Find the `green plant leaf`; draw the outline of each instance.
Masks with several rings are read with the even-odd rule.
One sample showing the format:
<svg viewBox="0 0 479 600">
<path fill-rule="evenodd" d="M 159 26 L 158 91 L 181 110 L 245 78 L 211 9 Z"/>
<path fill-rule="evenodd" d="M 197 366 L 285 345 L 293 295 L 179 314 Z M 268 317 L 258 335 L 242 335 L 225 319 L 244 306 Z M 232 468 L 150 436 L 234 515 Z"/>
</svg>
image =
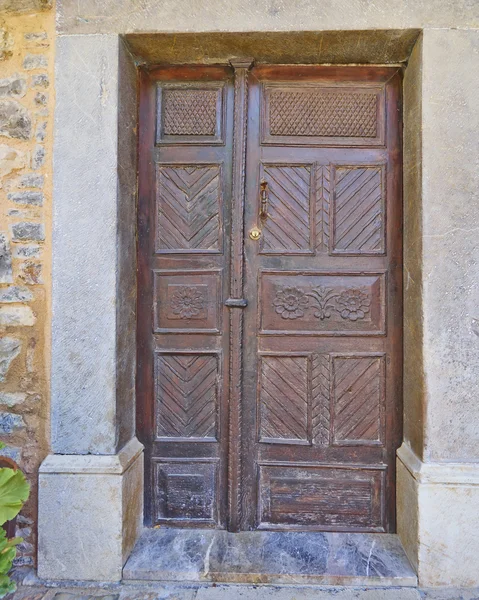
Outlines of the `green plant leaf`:
<svg viewBox="0 0 479 600">
<path fill-rule="evenodd" d="M 4 442 L 0 441 L 0 450 L 4 448 L 5 448 L 6 444 Z"/>
<path fill-rule="evenodd" d="M 7 521 L 13 519 L 20 511 L 24 503 L 28 498 L 30 490 L 30 485 L 26 480 L 24 474 L 19 470 L 16 471 L 9 468 L 0 468 L 0 525 L 2 525 Z"/>
<path fill-rule="evenodd" d="M 7 576 L 9 575 L 0 575 L 0 598 L 4 598 L 7 594 L 13 593 L 16 589 L 16 584 Z"/>
<path fill-rule="evenodd" d="M 1 598 L 15 590 L 15 585 L 11 580 L 8 574 L 12 566 L 16 553 L 16 545 L 20 542 L 21 538 L 7 539 L 5 530 L 0 527 L 0 598 Z"/>
</svg>

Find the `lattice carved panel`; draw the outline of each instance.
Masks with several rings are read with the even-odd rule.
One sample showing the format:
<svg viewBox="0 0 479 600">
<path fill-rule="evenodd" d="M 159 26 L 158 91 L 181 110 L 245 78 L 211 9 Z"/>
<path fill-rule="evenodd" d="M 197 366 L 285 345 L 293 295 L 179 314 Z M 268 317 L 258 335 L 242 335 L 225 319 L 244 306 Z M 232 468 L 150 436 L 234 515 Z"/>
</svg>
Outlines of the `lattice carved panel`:
<svg viewBox="0 0 479 600">
<path fill-rule="evenodd" d="M 264 85 L 262 99 L 263 106 L 262 141 L 267 144 L 296 145 L 382 145 L 384 141 L 384 96 L 381 88 L 364 86 L 352 87 L 343 86 L 331 87 L 316 85 L 293 84 L 295 85 Z"/>
<path fill-rule="evenodd" d="M 224 108 L 224 83 L 199 84 L 193 82 L 188 84 L 165 84 L 157 89 L 157 144 L 217 144 L 224 143 L 223 134 Z"/>
</svg>

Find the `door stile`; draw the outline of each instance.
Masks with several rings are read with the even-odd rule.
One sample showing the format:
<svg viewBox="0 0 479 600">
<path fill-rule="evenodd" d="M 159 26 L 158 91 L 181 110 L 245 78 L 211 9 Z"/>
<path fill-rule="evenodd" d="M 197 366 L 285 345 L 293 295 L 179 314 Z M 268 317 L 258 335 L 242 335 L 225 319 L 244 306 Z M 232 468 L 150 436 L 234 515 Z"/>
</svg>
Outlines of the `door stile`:
<svg viewBox="0 0 479 600">
<path fill-rule="evenodd" d="M 253 64 L 252 60 L 231 63 L 234 71 L 234 115 L 233 150 L 232 204 L 231 208 L 232 230 L 231 241 L 230 296 L 226 303 L 230 310 L 230 396 L 229 411 L 228 504 L 229 512 L 228 529 L 234 532 L 241 528 L 244 512 L 243 507 L 244 497 L 242 483 L 243 464 L 242 459 L 242 408 L 243 396 L 242 392 L 243 382 L 243 329 L 244 319 L 243 310 L 247 305 L 244 295 L 244 214 L 245 192 L 246 148 L 248 97 L 248 73 Z"/>
</svg>

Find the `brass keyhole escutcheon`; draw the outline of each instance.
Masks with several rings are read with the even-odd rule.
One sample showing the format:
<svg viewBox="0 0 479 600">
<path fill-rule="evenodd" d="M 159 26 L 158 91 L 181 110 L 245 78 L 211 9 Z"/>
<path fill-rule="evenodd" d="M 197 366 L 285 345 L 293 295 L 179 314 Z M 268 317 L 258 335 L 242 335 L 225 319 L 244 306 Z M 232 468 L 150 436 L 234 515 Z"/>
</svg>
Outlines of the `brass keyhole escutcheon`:
<svg viewBox="0 0 479 600">
<path fill-rule="evenodd" d="M 261 234 L 261 230 L 259 228 L 255 227 L 254 227 L 250 230 L 249 235 L 250 239 L 254 240 L 252 241 L 256 241 L 260 238 Z"/>
</svg>

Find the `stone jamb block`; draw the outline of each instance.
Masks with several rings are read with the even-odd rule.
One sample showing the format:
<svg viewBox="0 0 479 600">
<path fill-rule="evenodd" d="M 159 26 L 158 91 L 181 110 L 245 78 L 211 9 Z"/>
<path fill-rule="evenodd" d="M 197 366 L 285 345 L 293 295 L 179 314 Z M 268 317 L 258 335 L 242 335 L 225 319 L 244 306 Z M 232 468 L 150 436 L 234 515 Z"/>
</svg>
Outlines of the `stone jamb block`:
<svg viewBox="0 0 479 600">
<path fill-rule="evenodd" d="M 39 471 L 39 507 L 38 574 L 43 580 L 121 581 L 122 568 L 142 530 L 143 518 L 143 445 L 134 437 L 117 455 L 49 455 L 42 464 Z"/>
<path fill-rule="evenodd" d="M 417 567 L 419 587 L 434 587 L 449 586 L 470 588 L 479 586 L 479 539 L 476 534 L 479 529 L 479 515 L 477 508 L 479 501 L 479 463 L 454 463 L 422 462 L 405 442 L 397 451 L 398 491 L 398 532 L 409 559 Z"/>
</svg>

